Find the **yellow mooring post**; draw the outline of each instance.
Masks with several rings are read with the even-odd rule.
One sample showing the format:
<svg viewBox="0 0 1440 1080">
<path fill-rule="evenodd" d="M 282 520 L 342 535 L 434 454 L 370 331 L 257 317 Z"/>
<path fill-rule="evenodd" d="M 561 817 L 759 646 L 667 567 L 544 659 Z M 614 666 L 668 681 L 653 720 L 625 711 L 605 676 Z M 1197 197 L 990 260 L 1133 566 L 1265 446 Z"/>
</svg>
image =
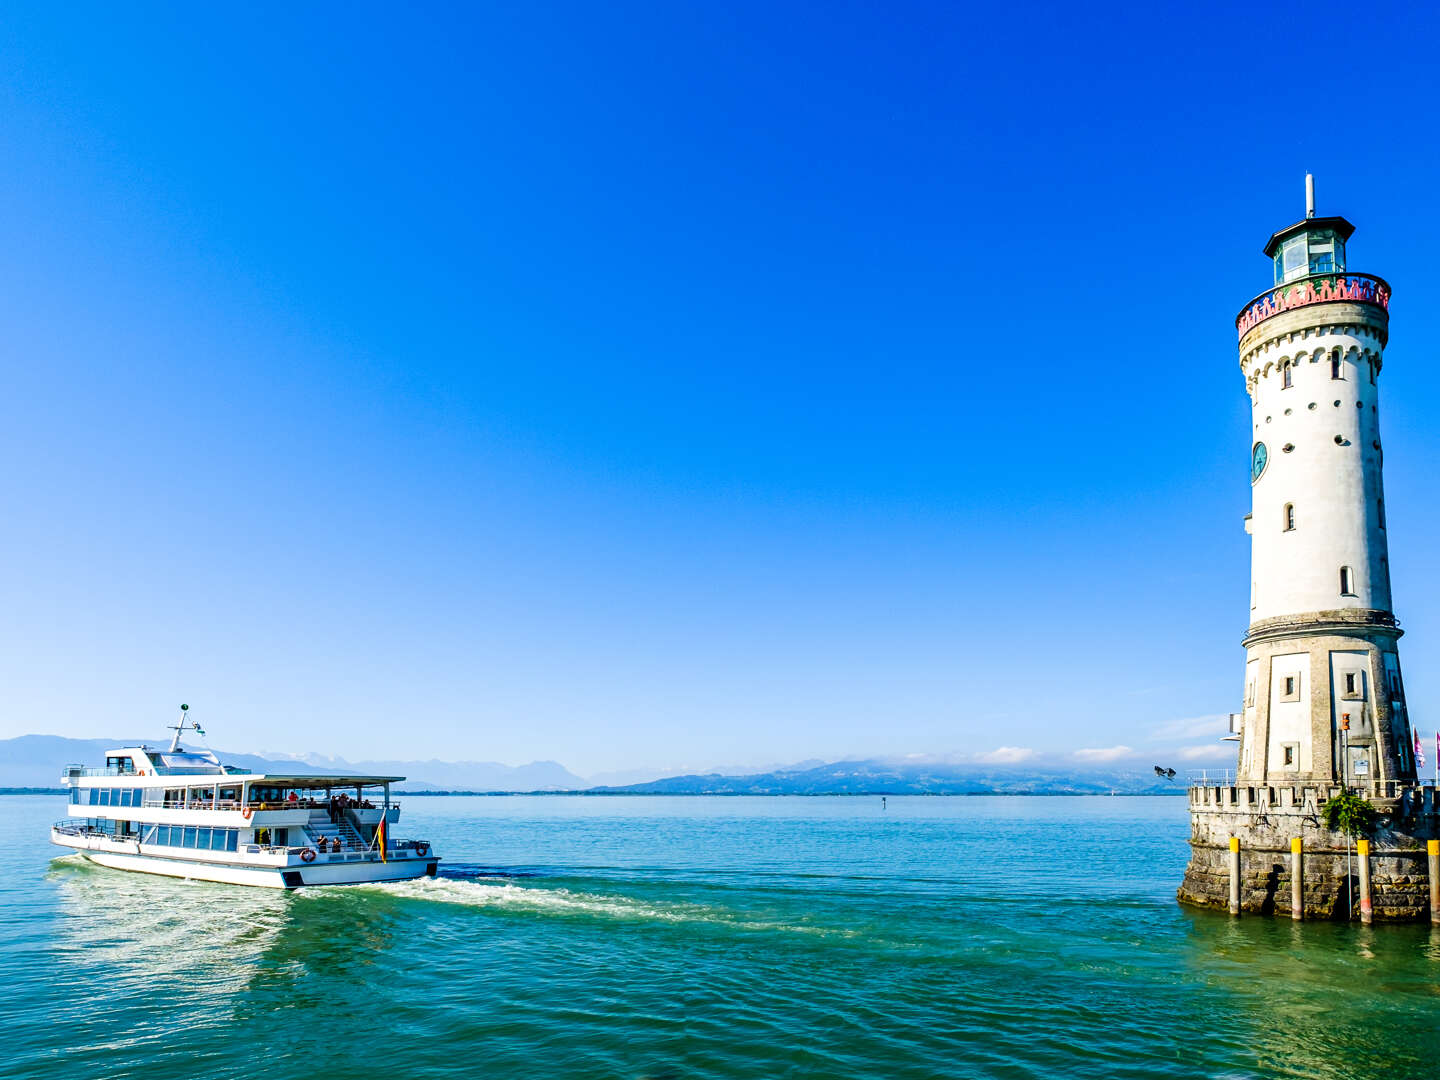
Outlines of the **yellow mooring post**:
<svg viewBox="0 0 1440 1080">
<path fill-rule="evenodd" d="M 1232 916 L 1237 916 L 1241 913 L 1240 898 L 1240 852 L 1239 839 L 1232 836 L 1229 840 L 1229 911 Z"/>
<path fill-rule="evenodd" d="M 1360 898 L 1360 921 L 1366 925 L 1370 925 L 1373 920 L 1370 874 L 1369 853 L 1369 841 L 1365 839 L 1358 839 L 1357 846 Z"/>
<path fill-rule="evenodd" d="M 1292 875 L 1291 894 L 1292 919 L 1298 921 L 1303 920 L 1303 872 L 1302 839 L 1294 836 L 1291 840 L 1291 871 Z"/>
<path fill-rule="evenodd" d="M 1430 838 L 1427 842 L 1430 918 L 1432 925 L 1440 925 L 1440 840 Z"/>
</svg>

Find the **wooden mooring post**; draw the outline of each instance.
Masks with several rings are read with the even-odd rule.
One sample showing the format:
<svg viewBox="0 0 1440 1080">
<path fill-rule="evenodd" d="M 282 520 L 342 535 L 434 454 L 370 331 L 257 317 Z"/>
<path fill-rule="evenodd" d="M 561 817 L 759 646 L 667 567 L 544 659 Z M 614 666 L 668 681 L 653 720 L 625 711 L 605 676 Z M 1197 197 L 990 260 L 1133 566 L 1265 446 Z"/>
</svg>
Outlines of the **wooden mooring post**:
<svg viewBox="0 0 1440 1080">
<path fill-rule="evenodd" d="M 1303 885 L 1303 867 L 1302 838 L 1294 836 L 1291 840 L 1291 897 L 1292 919 L 1298 921 L 1302 920 L 1304 916 Z"/>
<path fill-rule="evenodd" d="M 1359 903 L 1361 924 L 1370 925 L 1373 920 L 1368 839 L 1358 839 L 1356 843 L 1358 859 L 1359 883 L 1360 896 Z"/>
<path fill-rule="evenodd" d="M 1440 925 L 1440 840 L 1434 839 L 1428 839 L 1427 844 L 1430 920 L 1433 925 Z"/>
<path fill-rule="evenodd" d="M 1238 837 L 1231 836 L 1229 840 L 1229 913 L 1233 916 L 1238 916 L 1241 912 L 1240 889 L 1240 846 Z"/>
</svg>

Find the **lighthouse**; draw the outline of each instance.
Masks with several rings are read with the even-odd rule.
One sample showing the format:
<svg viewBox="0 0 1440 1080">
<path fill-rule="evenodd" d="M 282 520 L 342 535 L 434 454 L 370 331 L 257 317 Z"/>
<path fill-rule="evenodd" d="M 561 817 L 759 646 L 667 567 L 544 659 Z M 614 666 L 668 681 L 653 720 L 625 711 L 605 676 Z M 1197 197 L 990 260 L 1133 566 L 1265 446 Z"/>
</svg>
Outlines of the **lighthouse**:
<svg viewBox="0 0 1440 1080">
<path fill-rule="evenodd" d="M 1355 226 L 1343 216 L 1316 216 L 1313 178 L 1306 176 L 1306 216 L 1271 235 L 1263 248 L 1271 276 L 1267 288 L 1243 306 L 1235 319 L 1239 364 L 1250 405 L 1249 478 L 1252 507 L 1243 524 L 1252 541 L 1242 706 L 1231 715 L 1231 738 L 1239 744 L 1235 770 L 1218 781 L 1209 775 L 1189 788 L 1191 858 L 1177 896 L 1184 903 L 1243 912 L 1379 921 L 1440 920 L 1440 806 L 1436 789 L 1417 783 L 1412 727 L 1401 672 L 1389 561 L 1379 391 L 1389 337 L 1391 288 L 1383 278 L 1349 269 Z M 1367 802 L 1375 822 L 1365 837 L 1329 826 L 1326 806 Z"/>
<path fill-rule="evenodd" d="M 1240 715 L 1238 777 L 1241 783 L 1335 782 L 1367 786 L 1416 777 L 1397 646 L 1401 631 L 1393 612 L 1382 467 L 1379 392 L 1389 329 L 1390 286 L 1381 278 L 1349 270 L 1347 255 L 1355 227 L 1342 216 L 1315 216 L 1313 180 L 1307 176 L 1306 218 L 1273 234 L 1263 249 L 1273 268 L 1273 285 L 1243 308 L 1237 319 L 1239 362 L 1251 406 L 1250 480 L 1253 507 L 1244 524 L 1251 538 L 1251 581 L 1243 705 Z"/>
</svg>

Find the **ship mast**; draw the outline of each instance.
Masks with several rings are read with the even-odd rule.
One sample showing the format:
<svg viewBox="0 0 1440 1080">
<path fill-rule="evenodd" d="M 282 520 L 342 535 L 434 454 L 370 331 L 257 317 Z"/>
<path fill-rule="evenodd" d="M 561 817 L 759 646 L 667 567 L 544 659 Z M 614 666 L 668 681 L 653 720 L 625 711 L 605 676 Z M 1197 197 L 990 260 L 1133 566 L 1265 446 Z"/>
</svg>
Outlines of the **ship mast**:
<svg viewBox="0 0 1440 1080">
<path fill-rule="evenodd" d="M 188 719 L 188 704 L 180 704 L 181 714 L 179 721 L 176 725 L 170 725 L 169 729 L 176 731 L 168 752 L 173 753 L 180 749 L 179 741 L 184 731 L 188 727 L 194 730 L 203 737 L 204 733 L 198 723 Z"/>
</svg>

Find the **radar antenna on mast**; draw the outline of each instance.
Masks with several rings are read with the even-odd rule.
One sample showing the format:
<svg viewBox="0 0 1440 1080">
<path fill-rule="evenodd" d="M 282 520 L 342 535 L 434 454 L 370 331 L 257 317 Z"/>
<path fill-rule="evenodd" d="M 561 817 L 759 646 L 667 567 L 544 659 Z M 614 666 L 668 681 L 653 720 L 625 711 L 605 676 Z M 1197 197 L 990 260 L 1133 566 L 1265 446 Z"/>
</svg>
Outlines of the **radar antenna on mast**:
<svg viewBox="0 0 1440 1080">
<path fill-rule="evenodd" d="M 192 729 L 202 737 L 206 734 L 198 723 L 188 718 L 188 704 L 180 704 L 181 714 L 177 725 L 170 725 L 170 729 L 176 731 L 168 752 L 174 753 L 179 749 L 179 741 L 184 731 L 188 728 Z"/>
</svg>

